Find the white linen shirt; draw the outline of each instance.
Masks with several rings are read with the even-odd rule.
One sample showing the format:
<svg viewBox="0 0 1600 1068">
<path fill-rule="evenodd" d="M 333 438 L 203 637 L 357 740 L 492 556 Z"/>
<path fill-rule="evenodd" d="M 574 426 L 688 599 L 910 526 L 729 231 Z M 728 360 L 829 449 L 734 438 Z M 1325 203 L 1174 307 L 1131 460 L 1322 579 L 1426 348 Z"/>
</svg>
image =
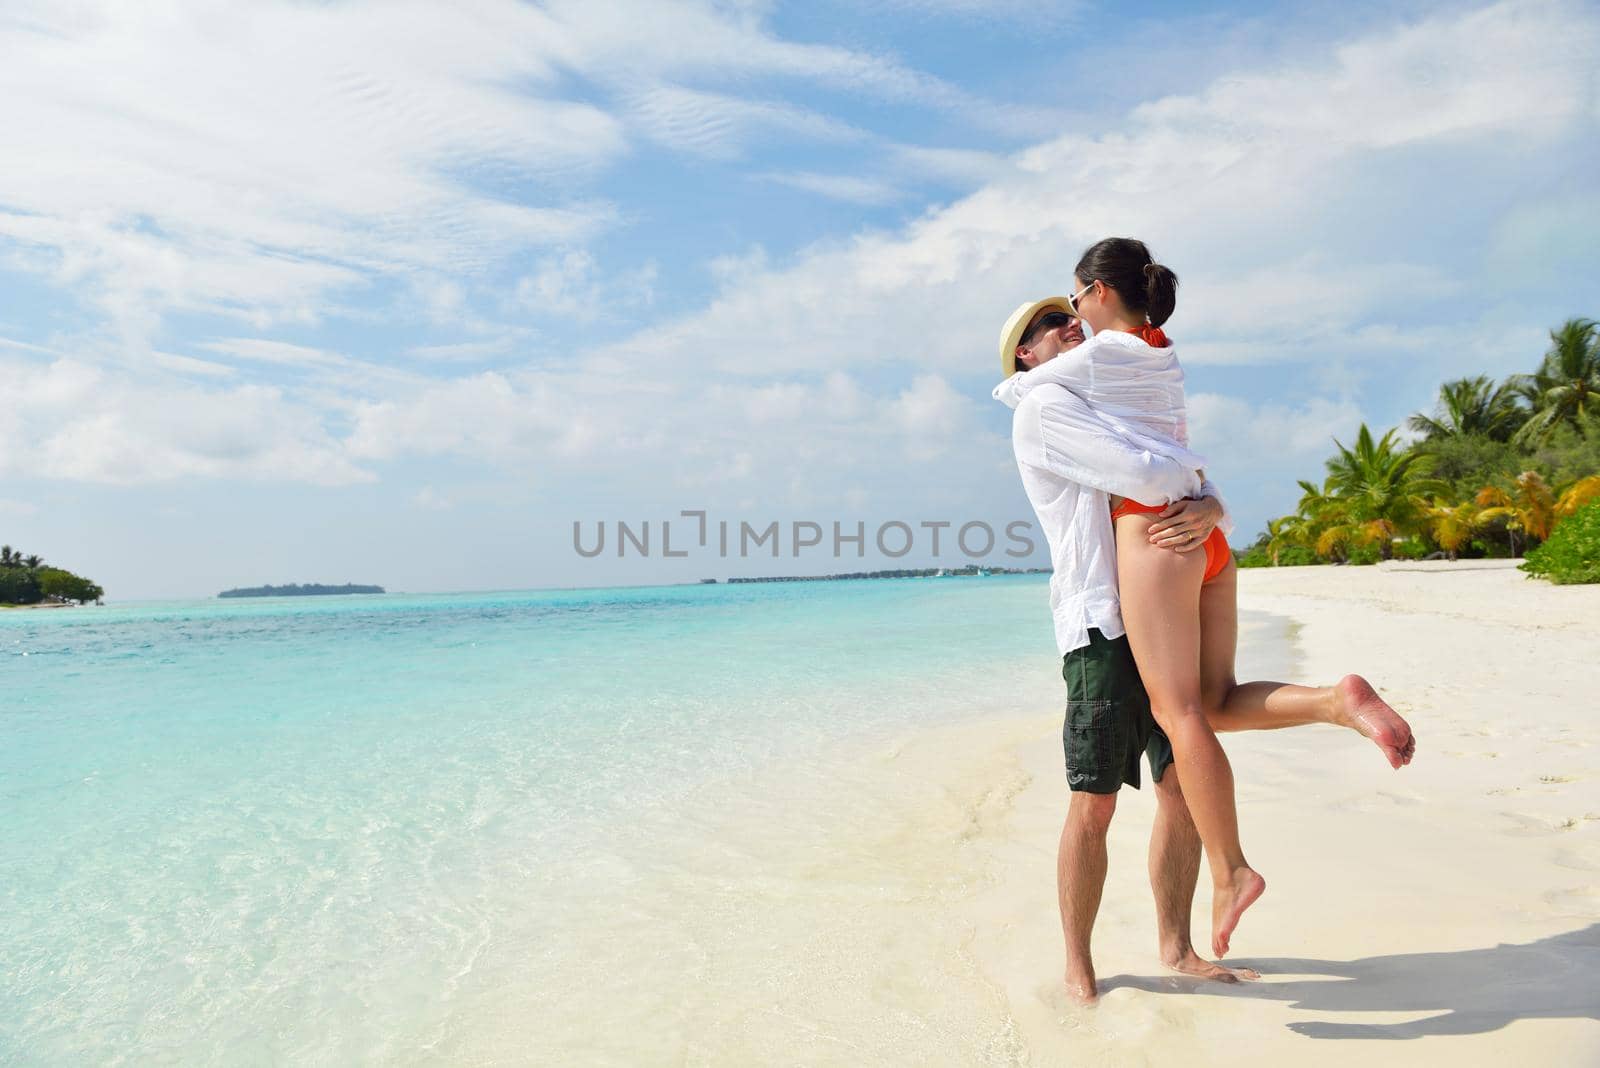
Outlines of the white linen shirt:
<svg viewBox="0 0 1600 1068">
<path fill-rule="evenodd" d="M 1183 371 L 1177 360 L 1175 346 L 1155 347 L 1127 332 L 1107 330 L 1097 333 L 1074 348 L 1034 368 L 1013 376 L 1010 387 L 1019 401 L 1033 389 L 1045 384 L 1061 385 L 1083 399 L 1097 417 L 1133 445 L 1169 457 L 1197 470 L 1204 468 L 1205 459 L 1189 451 Z"/>
<path fill-rule="evenodd" d="M 994 389 L 993 396 L 1014 409 L 1012 439 L 1019 474 L 1051 551 L 1050 605 L 1058 649 L 1062 655 L 1089 644 L 1088 630 L 1095 627 L 1108 639 L 1124 635 L 1117 584 L 1115 540 L 1109 501 L 1112 494 L 1148 504 L 1163 504 L 1186 497 L 1218 496 L 1214 486 L 1198 474 L 1204 461 L 1174 438 L 1187 433 L 1181 426 L 1181 371 L 1177 371 L 1178 420 L 1173 437 L 1165 437 L 1137 418 L 1140 403 L 1170 414 L 1173 379 L 1167 361 L 1144 357 L 1152 376 L 1105 374 L 1102 361 L 1121 358 L 1119 337 L 1147 350 L 1151 348 L 1130 335 L 1104 332 L 1035 369 L 1013 375 Z M 1039 373 L 1104 338 L 1099 349 L 1058 369 L 1057 380 Z M 1084 397 L 1098 385 L 1107 412 Z M 1120 379 L 1131 387 L 1121 391 L 1110 385 Z M 1068 387 L 1063 380 L 1081 384 L 1083 392 Z"/>
</svg>

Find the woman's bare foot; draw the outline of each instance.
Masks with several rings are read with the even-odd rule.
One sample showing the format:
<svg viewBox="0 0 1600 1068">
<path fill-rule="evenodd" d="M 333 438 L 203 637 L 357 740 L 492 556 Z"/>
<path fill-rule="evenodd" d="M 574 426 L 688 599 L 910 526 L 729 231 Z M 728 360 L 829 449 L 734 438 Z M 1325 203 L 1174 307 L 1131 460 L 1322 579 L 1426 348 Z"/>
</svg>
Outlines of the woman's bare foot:
<svg viewBox="0 0 1600 1068">
<path fill-rule="evenodd" d="M 1232 968 L 1203 959 L 1191 948 L 1181 953 L 1169 955 L 1164 954 L 1162 963 L 1167 969 L 1180 974 L 1227 983 L 1258 980 L 1261 973 L 1249 968 Z"/>
<path fill-rule="evenodd" d="M 1344 677 L 1335 687 L 1339 703 L 1339 718 L 1342 723 L 1373 741 L 1384 753 L 1393 768 L 1397 769 L 1411 762 L 1415 749 L 1415 740 L 1408 723 L 1392 709 L 1363 677 L 1351 674 Z"/>
<path fill-rule="evenodd" d="M 1265 881 L 1261 875 L 1248 867 L 1241 867 L 1235 870 L 1230 881 L 1225 884 L 1214 886 L 1212 907 L 1213 913 L 1213 954 L 1219 958 L 1224 957 L 1228 951 L 1232 934 L 1245 910 L 1257 900 L 1265 890 Z"/>
</svg>

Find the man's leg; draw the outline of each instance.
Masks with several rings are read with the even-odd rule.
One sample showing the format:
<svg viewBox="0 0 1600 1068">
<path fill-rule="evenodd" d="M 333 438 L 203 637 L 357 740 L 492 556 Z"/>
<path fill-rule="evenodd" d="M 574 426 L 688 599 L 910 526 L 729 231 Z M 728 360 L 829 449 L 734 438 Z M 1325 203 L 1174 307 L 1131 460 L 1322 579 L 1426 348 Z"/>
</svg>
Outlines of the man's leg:
<svg viewBox="0 0 1600 1068">
<path fill-rule="evenodd" d="M 1190 926 L 1193 900 L 1201 864 L 1202 845 L 1181 791 L 1177 769 L 1170 765 L 1155 783 L 1157 806 L 1149 850 L 1149 873 L 1156 907 L 1160 957 L 1165 966 L 1180 973 L 1230 983 L 1245 979 L 1258 979 L 1260 974 L 1251 969 L 1226 967 L 1200 957 L 1193 949 Z"/>
<path fill-rule="evenodd" d="M 1101 898 L 1108 867 L 1106 839 L 1110 821 L 1115 809 L 1117 793 L 1093 793 L 1074 790 L 1071 798 L 1058 849 L 1058 894 L 1066 951 L 1065 983 L 1069 996 L 1083 1004 L 1093 1004 L 1098 995 L 1090 948 L 1091 934 Z"/>
</svg>

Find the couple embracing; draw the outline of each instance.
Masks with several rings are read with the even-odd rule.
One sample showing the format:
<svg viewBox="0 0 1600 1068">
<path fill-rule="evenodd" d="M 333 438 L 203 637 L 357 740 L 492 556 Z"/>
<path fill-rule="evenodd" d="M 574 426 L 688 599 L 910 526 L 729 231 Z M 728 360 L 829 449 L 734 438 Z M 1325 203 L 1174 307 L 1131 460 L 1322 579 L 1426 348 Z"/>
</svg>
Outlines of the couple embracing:
<svg viewBox="0 0 1600 1068">
<path fill-rule="evenodd" d="M 1231 767 L 1215 733 L 1329 723 L 1356 730 L 1376 744 L 1394 769 L 1411 762 L 1415 744 L 1410 728 L 1359 674 L 1325 687 L 1236 680 L 1237 590 L 1226 508 L 1188 445 L 1182 370 L 1163 327 L 1176 308 L 1177 277 L 1138 240 L 1111 237 L 1088 248 L 1075 268 L 1070 297 L 1045 298 L 1019 307 L 1002 329 L 999 352 L 1006 377 L 993 395 L 1013 409 L 1013 444 L 1022 481 L 1051 548 L 1050 602 L 1068 697 L 1063 736 L 1070 800 L 1057 859 L 1068 994 L 1085 1003 L 1098 996 L 1089 940 L 1107 871 L 1106 835 L 1121 785 L 1140 786 L 1140 755 L 1147 757 L 1158 803 L 1148 858 L 1162 961 L 1179 972 L 1230 982 L 1258 976 L 1203 959 L 1191 947 L 1189 921 L 1203 847 L 1212 879 L 1212 954 L 1223 958 L 1240 917 L 1262 896 L 1267 882 L 1246 860 L 1239 838 Z"/>
</svg>

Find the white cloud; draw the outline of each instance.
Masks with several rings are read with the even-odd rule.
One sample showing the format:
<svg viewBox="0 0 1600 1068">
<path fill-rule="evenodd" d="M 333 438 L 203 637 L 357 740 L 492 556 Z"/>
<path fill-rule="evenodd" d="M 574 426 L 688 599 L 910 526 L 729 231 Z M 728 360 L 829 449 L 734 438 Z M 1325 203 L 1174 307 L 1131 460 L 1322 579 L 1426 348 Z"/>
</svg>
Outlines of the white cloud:
<svg viewBox="0 0 1600 1068">
<path fill-rule="evenodd" d="M 533 272 L 520 278 L 515 284 L 512 300 L 519 310 L 537 316 L 589 322 L 604 314 L 615 314 L 618 309 L 646 306 L 653 302 L 656 266 L 648 263 L 609 276 L 603 275 L 594 257 L 585 250 L 570 250 L 540 260 Z"/>
<path fill-rule="evenodd" d="M 1057 23 L 1080 12 L 1085 5 L 1079 0 L 879 0 L 885 7 L 924 15 L 990 19 L 1001 18 L 1025 20 L 1036 23 L 1046 20 Z"/>
<path fill-rule="evenodd" d="M 588 252 L 579 250 L 544 259 L 533 274 L 521 278 L 515 288 L 515 299 L 524 306 L 543 313 L 571 316 L 592 317 L 596 312 L 600 297 L 595 260 Z"/>
<path fill-rule="evenodd" d="M 1362 420 L 1359 408 L 1352 400 L 1314 397 L 1297 404 L 1253 403 L 1238 397 L 1201 392 L 1188 397 L 1190 438 L 1197 451 L 1236 470 L 1259 462 L 1265 456 L 1304 467 L 1306 460 L 1318 461 L 1329 454 L 1334 437 L 1349 437 Z"/>
<path fill-rule="evenodd" d="M 324 311 L 327 292 L 362 285 L 374 274 L 476 270 L 513 247 L 581 238 L 610 221 L 608 207 L 582 204 L 527 206 L 501 201 L 463 181 L 473 169 L 493 168 L 536 176 L 603 164 L 625 149 L 618 121 L 593 106 L 554 97 L 549 17 L 529 4 L 483 0 L 474 17 L 426 3 L 253 4 L 248 11 L 216 3 L 124 7 L 15 5 L 0 18 L 0 138 L 29 150 L 12 154 L 0 176 L 0 232 L 51 265 L 56 281 L 90 292 L 110 314 L 142 331 L 166 308 L 235 311 L 261 322 L 313 319 Z M 549 97 L 527 95 L 517 85 L 543 86 Z"/>
<path fill-rule="evenodd" d="M 923 459 L 938 456 L 955 445 L 970 442 L 973 423 L 971 399 L 955 391 L 943 377 L 931 374 L 919 374 L 912 379 L 911 384 L 896 397 L 889 409 L 890 416 L 904 435 L 906 450 L 912 456 Z"/>
<path fill-rule="evenodd" d="M 330 294 L 396 271 L 428 318 L 460 340 L 396 342 L 399 352 L 435 364 L 496 358 L 495 371 L 426 377 L 318 346 L 243 335 L 197 345 L 220 360 L 163 353 L 173 373 L 208 381 L 175 387 L 67 358 L 24 380 L 38 410 L 0 432 L 9 471 L 126 482 L 185 476 L 355 481 L 417 457 L 634 490 L 731 486 L 747 502 L 971 486 L 988 493 L 1006 452 L 984 390 L 998 321 L 1023 297 L 1064 288 L 1078 250 L 1107 232 L 1141 233 L 1184 278 L 1174 332 L 1191 367 L 1294 362 L 1315 370 L 1298 397 L 1274 404 L 1200 390 L 1191 402 L 1196 448 L 1260 481 L 1313 473 L 1333 434 L 1346 434 L 1364 417 L 1357 390 L 1367 367 L 1479 359 L 1498 336 L 1528 340 L 1522 310 L 1483 303 L 1485 269 L 1512 287 L 1555 224 L 1538 211 L 1483 227 L 1494 263 L 1461 258 L 1459 204 L 1492 204 L 1596 133 L 1589 71 L 1598 22 L 1589 9 L 1530 1 L 1374 29 L 1349 43 L 1137 108 L 1098 137 L 1061 136 L 1009 157 L 880 143 L 889 177 L 789 172 L 819 191 L 869 200 L 920 167 L 977 190 L 902 227 L 826 238 L 783 262 L 759 246 L 708 262 L 716 295 L 664 324 L 540 369 L 534 331 L 471 319 L 472 272 L 516 250 L 509 309 L 553 323 L 650 296 L 650 264 L 608 271 L 584 239 L 618 218 L 606 204 L 504 205 L 462 176 L 501 167 L 538 183 L 543 169 L 576 173 L 616 161 L 634 130 L 695 155 L 731 154 L 773 130 L 820 140 L 854 138 L 854 129 L 795 105 L 734 95 L 742 76 L 784 77 L 962 112 L 974 104 L 964 93 L 882 56 L 778 41 L 762 8 L 687 3 L 533 6 L 485 1 L 466 19 L 421 8 L 257 6 L 249 20 L 185 20 L 139 9 L 50 33 L 20 72 L 0 70 L 0 88 L 84 83 L 83 97 L 48 101 L 44 116 L 0 99 L 0 133 L 41 140 L 42 154 L 0 178 L 1 230 L 138 329 L 166 307 L 234 309 L 255 325 L 323 316 Z M 229 56 L 195 75 L 223 86 L 192 115 L 149 69 L 205 48 Z M 620 118 L 560 96 L 572 71 L 614 95 Z M 244 87 L 286 83 L 280 99 L 240 101 Z M 85 165 L 85 146 L 102 137 L 109 170 Z M 1449 196 L 1418 197 L 1449 166 Z M 39 44 L 12 21 L 0 44 Z M 239 384 L 255 368 L 294 385 Z M 290 40 L 311 53 L 289 78 Z"/>
<path fill-rule="evenodd" d="M 906 175 L 920 180 L 976 187 L 1003 176 L 1010 168 L 1010 161 L 1001 154 L 974 150 L 901 144 L 889 146 L 889 157 Z"/>
<path fill-rule="evenodd" d="M 350 455 L 363 461 L 435 456 L 465 456 L 504 467 L 538 465 L 593 453 L 603 446 L 628 440 L 627 431 L 613 432 L 603 408 L 577 393 L 569 376 L 487 371 L 466 377 L 421 383 L 401 394 L 384 399 L 359 401 L 352 408 L 353 427 L 345 443 Z"/>
<path fill-rule="evenodd" d="M 0 425 L 0 476 L 133 484 L 188 478 L 240 478 L 336 485 L 373 480 L 374 474 L 350 461 L 343 446 L 325 426 L 326 413 L 288 401 L 280 389 L 256 385 L 216 388 L 148 384 L 128 374 L 106 371 L 65 358 L 46 365 L 0 364 L 0 371 L 20 401 L 12 418 Z"/>
<path fill-rule="evenodd" d="M 1204 93 L 1156 101 L 1139 108 L 1133 117 L 1142 127 L 1205 129 L 1235 147 L 1271 142 L 1308 149 L 1321 146 L 1315 157 L 1325 158 L 1350 149 L 1383 149 L 1444 138 L 1555 132 L 1591 107 L 1592 90 L 1577 74 L 1591 62 L 1596 38 L 1592 15 L 1567 4 L 1510 0 L 1469 12 L 1442 14 L 1390 32 L 1373 34 L 1335 49 L 1330 63 L 1309 63 L 1301 71 L 1249 73 L 1221 79 Z"/>
<path fill-rule="evenodd" d="M 829 142 L 858 141 L 868 137 L 863 130 L 811 110 L 771 100 L 757 100 L 664 84 L 640 88 L 622 88 L 618 95 L 626 116 L 652 139 L 672 149 L 723 160 L 737 156 L 745 144 L 766 133 Z"/>
<path fill-rule="evenodd" d="M 380 390 L 417 381 L 417 376 L 408 371 L 318 348 L 261 338 L 233 337 L 200 343 L 199 348 L 249 364 L 256 364 L 299 372 L 301 383 L 364 392 L 376 389 Z M 191 370 L 192 366 L 185 364 L 179 370 Z"/>
<path fill-rule="evenodd" d="M 511 202 L 492 191 L 510 180 L 545 184 L 606 166 L 628 151 L 626 124 L 678 149 L 725 156 L 764 132 L 832 141 L 860 140 L 868 135 L 845 122 L 787 102 L 676 84 L 674 78 L 742 79 L 755 75 L 812 81 L 884 98 L 982 112 L 982 103 L 889 57 L 784 41 L 764 27 L 764 8 L 687 0 L 588 4 L 483 0 L 453 9 L 414 0 L 308 5 L 272 0 L 241 9 L 212 0 L 160 6 L 22 3 L 0 15 L 0 139 L 28 150 L 12 154 L 0 176 L 0 247 L 10 262 L 71 289 L 100 308 L 132 343 L 154 334 L 167 311 L 229 312 L 262 329 L 281 323 L 313 323 L 382 278 L 412 279 L 434 317 L 460 313 L 463 280 L 530 246 L 577 248 L 618 219 L 611 205 L 547 191 L 541 203 Z M 576 72 L 612 93 L 618 116 L 591 102 L 567 98 L 566 72 Z"/>
<path fill-rule="evenodd" d="M 891 203 L 906 195 L 890 182 L 859 175 L 794 172 L 790 173 L 770 173 L 758 176 L 766 180 L 816 194 L 826 198 L 854 203 L 871 205 Z"/>
<path fill-rule="evenodd" d="M 976 113 L 984 105 L 945 81 L 910 68 L 890 57 L 832 46 L 786 41 L 772 34 L 763 24 L 764 10 L 691 0 L 613 0 L 603 5 L 581 0 L 552 0 L 546 5 L 556 26 L 554 44 L 563 61 L 593 77 L 618 83 L 712 76 L 729 79 L 751 75 L 775 75 L 803 79 L 879 97 Z"/>
<path fill-rule="evenodd" d="M 491 338 L 430 345 L 413 346 L 405 350 L 405 355 L 413 359 L 428 362 L 475 362 L 505 355 L 511 351 L 516 341 L 516 334 L 507 333 Z"/>
<path fill-rule="evenodd" d="M 1600 40 L 1593 12 L 1563 4 L 1511 3 L 1382 30 L 1330 53 L 1140 107 L 1116 130 L 1096 139 L 1065 135 L 1020 154 L 985 187 L 896 231 L 820 241 L 790 263 L 746 270 L 703 309 L 648 331 L 636 343 L 655 360 L 687 376 L 711 368 L 742 374 L 761 373 L 728 339 L 760 336 L 782 337 L 784 366 L 821 372 L 836 366 L 916 363 L 950 374 L 987 370 L 995 326 L 1020 297 L 1064 289 L 1078 251 L 1106 233 L 1143 233 L 1184 279 L 1174 331 L 1197 364 L 1319 358 L 1363 327 L 1391 326 L 1402 333 L 1427 305 L 1462 300 L 1482 279 L 1460 259 L 1456 211 L 1465 183 L 1482 182 L 1480 202 L 1491 203 L 1507 181 L 1539 179 L 1548 159 L 1594 137 L 1588 56 Z M 1455 164 L 1469 147 L 1497 164 L 1483 176 L 1453 175 L 1453 197 L 1390 204 L 1383 184 L 1395 173 L 1437 184 L 1437 167 Z M 907 322 L 920 329 L 916 354 L 905 351 Z M 1508 264 L 1493 264 L 1495 277 L 1516 284 Z"/>
</svg>

